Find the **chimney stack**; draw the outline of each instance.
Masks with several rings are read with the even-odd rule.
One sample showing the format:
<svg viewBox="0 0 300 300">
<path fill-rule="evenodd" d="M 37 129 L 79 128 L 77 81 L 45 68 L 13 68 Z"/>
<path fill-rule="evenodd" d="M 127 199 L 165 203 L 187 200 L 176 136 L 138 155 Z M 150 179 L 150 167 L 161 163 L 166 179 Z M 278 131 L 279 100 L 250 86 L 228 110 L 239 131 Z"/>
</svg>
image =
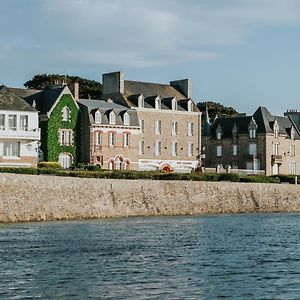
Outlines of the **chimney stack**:
<svg viewBox="0 0 300 300">
<path fill-rule="evenodd" d="M 77 82 L 75 82 L 71 84 L 70 89 L 72 93 L 75 100 L 78 101 L 79 99 L 79 83 Z"/>
</svg>

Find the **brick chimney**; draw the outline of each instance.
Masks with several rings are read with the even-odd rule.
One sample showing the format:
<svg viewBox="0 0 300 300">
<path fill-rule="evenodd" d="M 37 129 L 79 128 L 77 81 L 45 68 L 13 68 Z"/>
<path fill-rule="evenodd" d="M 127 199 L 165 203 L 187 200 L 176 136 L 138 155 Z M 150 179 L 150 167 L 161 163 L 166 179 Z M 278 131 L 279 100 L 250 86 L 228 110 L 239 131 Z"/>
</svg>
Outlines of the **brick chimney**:
<svg viewBox="0 0 300 300">
<path fill-rule="evenodd" d="M 70 91 L 72 92 L 73 96 L 76 101 L 79 100 L 79 83 L 77 82 L 75 82 L 71 84 L 70 87 Z"/>
<path fill-rule="evenodd" d="M 119 71 L 120 72 L 115 72 L 103 74 L 102 77 L 102 85 L 103 95 L 115 93 L 119 93 L 124 94 L 124 73 Z"/>
</svg>

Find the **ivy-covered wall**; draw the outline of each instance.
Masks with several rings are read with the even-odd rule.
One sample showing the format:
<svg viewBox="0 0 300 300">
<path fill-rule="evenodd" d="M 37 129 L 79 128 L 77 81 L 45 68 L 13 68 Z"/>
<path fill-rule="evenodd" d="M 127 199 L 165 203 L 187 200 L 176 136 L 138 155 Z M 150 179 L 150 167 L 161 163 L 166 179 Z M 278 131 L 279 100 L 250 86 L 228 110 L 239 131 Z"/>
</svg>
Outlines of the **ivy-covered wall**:
<svg viewBox="0 0 300 300">
<path fill-rule="evenodd" d="M 40 125 L 42 133 L 41 136 L 41 148 L 44 153 L 44 161 L 58 161 L 59 154 L 62 152 L 67 152 L 73 155 L 75 164 L 79 159 L 80 143 L 79 139 L 80 139 L 79 129 L 80 123 L 79 116 L 80 118 L 79 110 L 73 100 L 71 96 L 67 94 L 62 96 L 59 102 L 54 109 L 51 114 L 48 120 L 41 123 Z M 73 144 L 70 146 L 60 145 L 59 138 L 59 129 L 73 129 Z M 62 121 L 62 110 L 66 105 L 70 110 L 70 121 Z"/>
</svg>

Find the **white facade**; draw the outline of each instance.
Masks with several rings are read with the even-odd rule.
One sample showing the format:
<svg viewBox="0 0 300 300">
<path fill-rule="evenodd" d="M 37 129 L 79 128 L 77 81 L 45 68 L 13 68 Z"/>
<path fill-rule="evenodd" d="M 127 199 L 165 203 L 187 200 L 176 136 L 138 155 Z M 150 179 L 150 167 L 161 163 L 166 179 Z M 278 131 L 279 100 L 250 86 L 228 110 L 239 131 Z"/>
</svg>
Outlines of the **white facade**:
<svg viewBox="0 0 300 300">
<path fill-rule="evenodd" d="M 38 159 L 38 145 L 40 138 L 40 130 L 38 124 L 38 112 L 26 111 L 18 111 L 0 110 L 0 166 L 25 167 L 36 166 Z"/>
</svg>

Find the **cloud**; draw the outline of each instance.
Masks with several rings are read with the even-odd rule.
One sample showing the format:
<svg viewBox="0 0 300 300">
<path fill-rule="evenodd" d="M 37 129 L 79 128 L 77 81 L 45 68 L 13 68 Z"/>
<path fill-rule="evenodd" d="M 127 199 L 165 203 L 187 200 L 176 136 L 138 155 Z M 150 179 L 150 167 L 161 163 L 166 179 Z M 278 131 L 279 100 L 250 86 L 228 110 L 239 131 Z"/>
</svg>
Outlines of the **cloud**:
<svg viewBox="0 0 300 300">
<path fill-rule="evenodd" d="M 88 65 L 116 65 L 132 67 L 154 67 L 187 62 L 213 59 L 221 56 L 223 47 L 233 47 L 246 42 L 251 32 L 258 26 L 289 26 L 300 25 L 300 0 L 200 0 L 97 0 L 40 0 L 4 0 L 0 8 L 0 60 L 8 65 L 21 64 L 25 59 L 28 64 L 40 65 L 61 68 L 61 64 L 75 64 L 84 67 Z"/>
</svg>

